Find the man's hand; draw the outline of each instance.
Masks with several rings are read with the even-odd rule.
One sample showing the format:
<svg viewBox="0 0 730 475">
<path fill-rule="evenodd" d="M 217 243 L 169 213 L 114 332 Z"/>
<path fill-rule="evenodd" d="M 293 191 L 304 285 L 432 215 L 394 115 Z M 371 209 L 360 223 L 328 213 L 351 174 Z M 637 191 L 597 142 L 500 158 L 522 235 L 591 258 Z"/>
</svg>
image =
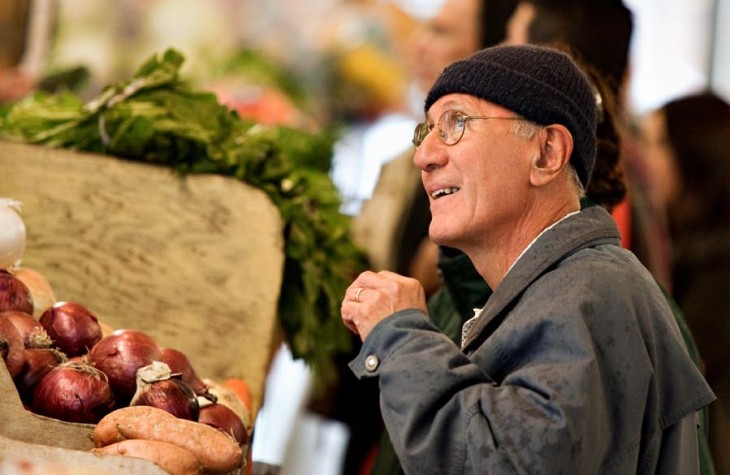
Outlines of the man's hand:
<svg viewBox="0 0 730 475">
<path fill-rule="evenodd" d="M 387 271 L 378 272 L 366 271 L 359 275 L 355 281 L 348 287 L 341 308 L 341 312 L 344 324 L 364 341 L 368 334 L 377 323 L 396 312 L 407 309 L 417 309 L 427 312 L 427 308 L 424 290 L 418 280 L 405 277 L 395 273 Z"/>
</svg>

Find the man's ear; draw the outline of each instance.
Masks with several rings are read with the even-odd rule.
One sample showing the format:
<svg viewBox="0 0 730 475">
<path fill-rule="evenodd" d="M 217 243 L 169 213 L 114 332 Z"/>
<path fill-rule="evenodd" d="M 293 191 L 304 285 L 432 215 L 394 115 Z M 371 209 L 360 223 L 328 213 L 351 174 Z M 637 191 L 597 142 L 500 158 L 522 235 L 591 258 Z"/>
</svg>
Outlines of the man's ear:
<svg viewBox="0 0 730 475">
<path fill-rule="evenodd" d="M 534 158 L 531 166 L 530 181 L 535 186 L 540 186 L 548 183 L 554 180 L 560 173 L 563 169 L 567 168 L 573 148 L 573 139 L 571 133 L 564 125 L 554 124 L 545 127 L 542 132 L 540 139 L 540 155 Z"/>
</svg>

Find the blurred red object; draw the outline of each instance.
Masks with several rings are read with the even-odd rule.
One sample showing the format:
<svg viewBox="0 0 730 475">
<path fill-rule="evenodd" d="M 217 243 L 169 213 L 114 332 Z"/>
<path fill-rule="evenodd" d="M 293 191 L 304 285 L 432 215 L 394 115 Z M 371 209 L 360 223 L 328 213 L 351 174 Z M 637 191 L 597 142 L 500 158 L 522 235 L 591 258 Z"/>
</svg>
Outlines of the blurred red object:
<svg viewBox="0 0 730 475">
<path fill-rule="evenodd" d="M 264 86 L 245 84 L 218 83 L 209 87 L 212 92 L 216 94 L 220 103 L 225 105 L 236 111 L 242 118 L 251 119 L 264 124 L 275 125 L 297 126 L 301 119 L 301 113 L 289 98 L 283 93 L 275 88 Z"/>
</svg>

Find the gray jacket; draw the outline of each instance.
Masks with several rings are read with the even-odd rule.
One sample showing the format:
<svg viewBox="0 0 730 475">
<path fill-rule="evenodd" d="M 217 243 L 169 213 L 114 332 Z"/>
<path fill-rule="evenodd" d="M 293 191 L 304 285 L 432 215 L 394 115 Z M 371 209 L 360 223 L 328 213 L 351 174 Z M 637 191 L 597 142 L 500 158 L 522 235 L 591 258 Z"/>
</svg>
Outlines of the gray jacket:
<svg viewBox="0 0 730 475">
<path fill-rule="evenodd" d="M 566 219 L 544 233 L 514 265 L 469 330 L 462 350 L 438 330 L 424 313 L 413 309 L 399 312 L 377 324 L 350 365 L 357 377 L 379 377 L 381 410 L 387 429 L 405 472 L 416 475 L 439 474 L 698 474 L 696 411 L 714 400 L 714 395 L 688 355 L 668 304 L 651 275 L 630 252 L 620 247 L 618 232 L 610 215 L 599 207 L 590 207 Z"/>
</svg>

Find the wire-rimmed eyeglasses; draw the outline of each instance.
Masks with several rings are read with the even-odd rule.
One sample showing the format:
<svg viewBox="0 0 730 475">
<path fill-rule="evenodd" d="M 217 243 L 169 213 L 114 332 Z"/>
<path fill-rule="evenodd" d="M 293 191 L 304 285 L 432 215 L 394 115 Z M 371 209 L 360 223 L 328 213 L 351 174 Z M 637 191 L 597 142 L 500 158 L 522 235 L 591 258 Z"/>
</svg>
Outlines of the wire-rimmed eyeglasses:
<svg viewBox="0 0 730 475">
<path fill-rule="evenodd" d="M 436 124 L 430 124 L 426 122 L 419 123 L 414 130 L 413 143 L 417 149 L 431 131 L 436 127 L 439 139 L 446 145 L 454 145 L 460 141 L 464 134 L 467 121 L 478 119 L 525 120 L 521 117 L 506 117 L 484 116 L 469 116 L 456 110 L 447 110 L 441 116 Z"/>
</svg>

